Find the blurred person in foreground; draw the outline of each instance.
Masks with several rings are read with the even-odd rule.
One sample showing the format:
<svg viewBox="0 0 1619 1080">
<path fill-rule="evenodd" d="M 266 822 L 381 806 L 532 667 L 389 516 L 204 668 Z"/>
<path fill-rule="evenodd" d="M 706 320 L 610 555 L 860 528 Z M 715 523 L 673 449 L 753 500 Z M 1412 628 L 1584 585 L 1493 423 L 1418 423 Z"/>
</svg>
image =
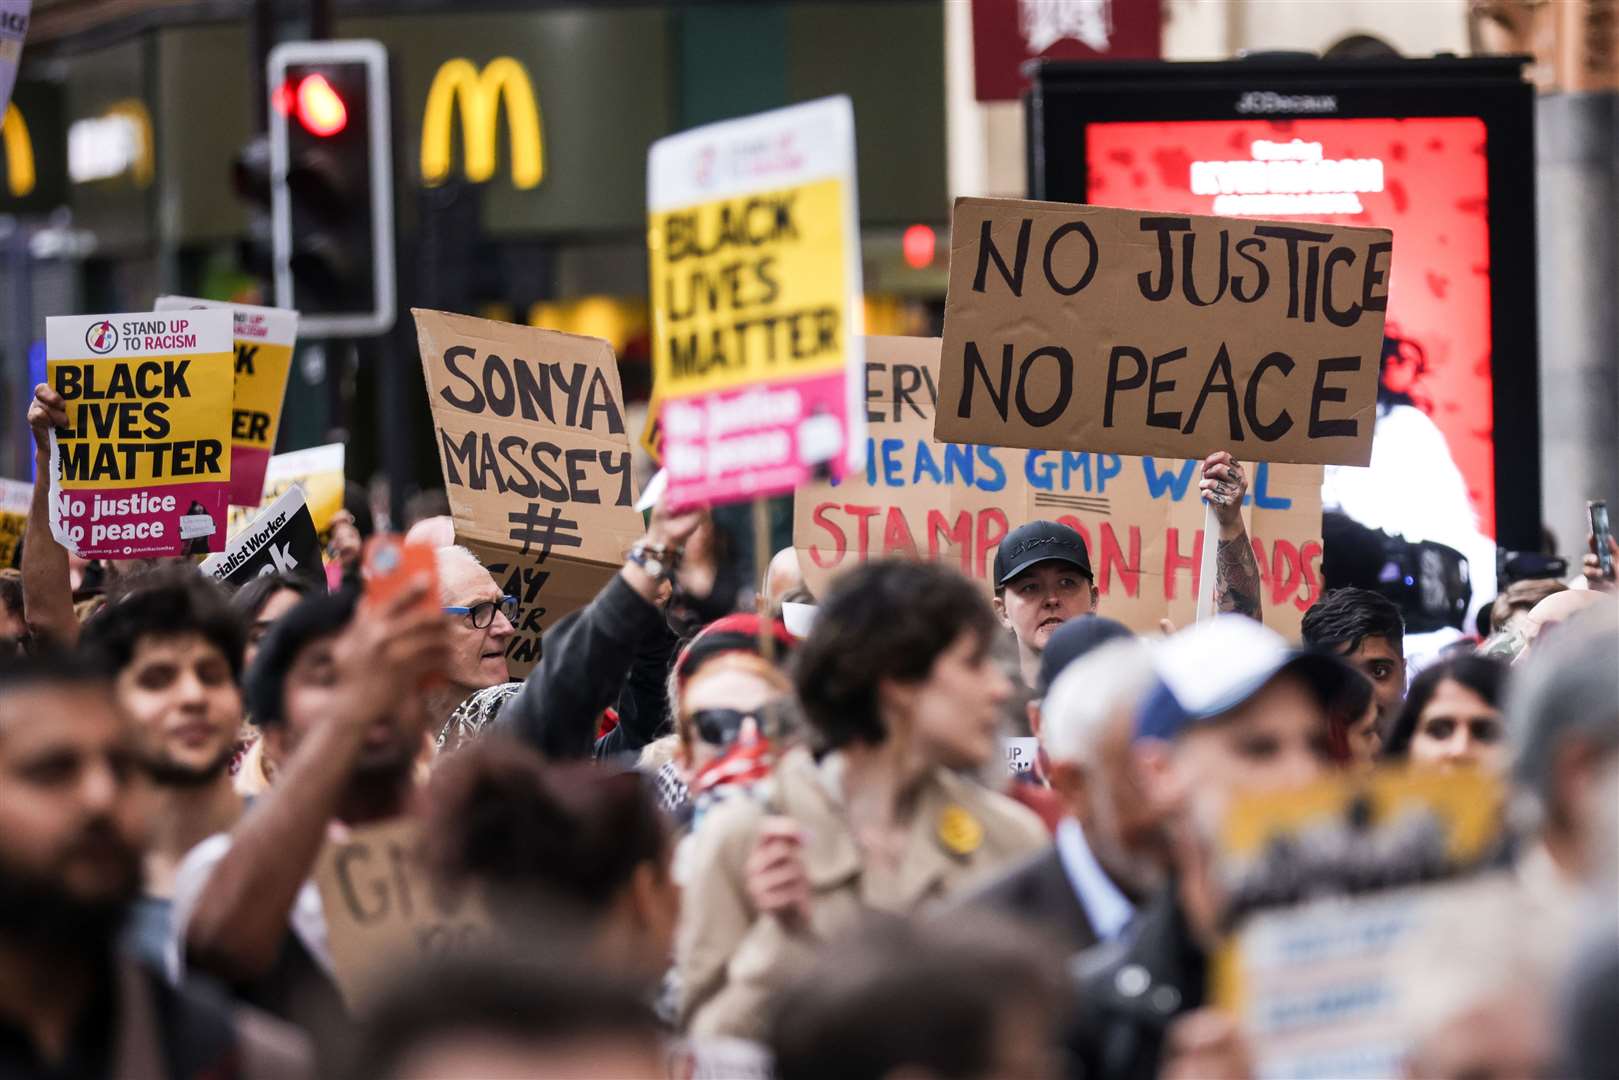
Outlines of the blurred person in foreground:
<svg viewBox="0 0 1619 1080">
<path fill-rule="evenodd" d="M 274 572 L 260 575 L 238 588 L 231 598 L 231 605 L 243 621 L 247 632 L 243 671 L 250 669 L 261 643 L 277 621 L 314 590 L 315 586 L 306 578 L 286 572 Z M 270 776 L 257 728 L 245 720 L 236 740 L 236 757 L 231 769 L 235 788 L 244 797 L 257 796 L 269 788 Z"/>
<path fill-rule="evenodd" d="M 140 887 L 144 815 L 143 781 L 133 731 L 116 706 L 112 684 L 103 667 L 69 655 L 5 662 L 0 669 L 0 1074 L 10 1078 L 185 1078 L 189 1080 L 311 1076 L 307 1044 L 292 1030 L 194 991 L 172 989 L 158 974 L 120 956 L 114 945 Z"/>
<path fill-rule="evenodd" d="M 574 959 L 652 987 L 667 967 L 681 898 L 671 876 L 672 837 L 668 821 L 655 805 L 648 779 L 635 772 L 587 763 L 544 763 L 532 749 L 492 736 L 447 759 L 429 784 L 424 828 L 426 864 L 439 880 L 456 888 L 481 887 L 503 942 L 571 951 Z"/>
<path fill-rule="evenodd" d="M 264 643 L 249 679 L 250 714 L 260 729 L 276 781 L 231 833 L 210 838 L 192 851 L 176 876 L 172 970 L 177 974 L 194 968 L 217 977 L 247 1000 L 319 1033 L 345 1014 L 336 992 L 321 896 L 310 875 L 327 837 L 348 827 L 389 820 L 418 810 L 415 764 L 428 723 L 423 682 L 442 669 L 447 652 L 445 619 L 436 609 L 424 610 L 428 584 L 418 578 L 384 604 L 358 607 L 352 590 L 308 598 L 286 615 Z"/>
<path fill-rule="evenodd" d="M 1606 910 L 1609 929 L 1619 887 L 1619 819 L 1614 811 L 1619 788 L 1619 638 L 1619 608 L 1609 601 L 1569 621 L 1528 663 L 1516 668 L 1507 707 L 1507 732 L 1519 825 L 1528 831 L 1529 846 L 1519 859 L 1519 876 L 1529 894 L 1537 899 L 1548 926 L 1573 934 L 1580 915 Z"/>
<path fill-rule="evenodd" d="M 1361 672 L 1373 684 L 1377 705 L 1379 730 L 1386 734 L 1400 710 L 1405 697 L 1407 675 L 1404 654 L 1405 621 L 1397 605 L 1380 594 L 1363 588 L 1344 587 L 1325 594 L 1304 614 L 1300 630 L 1304 645 L 1336 655 Z"/>
<path fill-rule="evenodd" d="M 1589 608 L 1604 606 L 1611 608 L 1615 603 L 1614 593 L 1592 589 L 1580 590 L 1570 589 L 1550 595 L 1536 604 L 1521 620 L 1520 629 L 1523 645 L 1513 662 L 1520 663 L 1552 636 L 1561 625 Z"/>
<path fill-rule="evenodd" d="M 163 966 L 171 933 L 171 904 L 180 863 L 198 843 L 237 824 L 244 806 L 228 771 L 244 719 L 240 682 L 246 635 L 222 588 L 188 565 L 158 567 L 142 578 L 138 587 L 102 608 L 83 627 L 80 646 L 98 658 L 114 676 L 114 693 L 120 709 L 132 720 L 140 762 L 152 781 L 151 833 L 144 854 L 144 889 L 132 912 L 128 943 L 148 964 Z"/>
<path fill-rule="evenodd" d="M 1065 667 L 1043 699 L 1037 729 L 1051 787 L 1061 798 L 1065 812 L 1052 847 L 994 880 L 968 900 L 1026 921 L 1072 952 L 1123 936 L 1141 904 L 1162 886 L 1167 862 L 1163 832 L 1143 796 L 1130 756 L 1136 709 L 1155 681 L 1148 645 L 1125 632 L 1124 638 L 1108 641 Z M 1086 619 L 1071 621 L 1055 634 L 1047 656 L 1063 644 L 1063 638 L 1088 628 Z"/>
<path fill-rule="evenodd" d="M 1500 706 L 1505 695 L 1508 667 L 1492 658 L 1474 655 L 1443 660 L 1423 670 L 1413 682 L 1401 711 L 1390 730 L 1384 756 L 1420 767 L 1449 771 L 1459 768 L 1480 767 L 1497 774 L 1504 773 L 1507 763 L 1504 723 Z"/>
<path fill-rule="evenodd" d="M 1056 1037 L 1067 996 L 1056 959 L 1012 926 L 979 913 L 923 920 L 874 917 L 856 934 L 824 950 L 811 969 L 785 989 L 771 1004 L 767 1039 L 777 1080 L 885 1080 L 902 1077 L 972 1080 L 1002 1077 L 1031 1080 L 1062 1075 Z"/>
<path fill-rule="evenodd" d="M 1144 906 L 1133 934 L 1080 955 L 1073 965 L 1080 1000 L 1070 1038 L 1076 1074 L 1129 1080 L 1167 1075 L 1194 1076 L 1213 1059 L 1239 1063 L 1246 1053 L 1233 1019 L 1204 1005 L 1209 957 L 1217 942 L 1222 901 L 1214 874 L 1214 838 L 1236 795 L 1292 788 L 1318 780 L 1332 767 L 1327 721 L 1350 673 L 1333 656 L 1290 650 L 1280 636 L 1249 619 L 1221 615 L 1169 637 L 1154 650 L 1155 682 L 1137 712 L 1134 754 L 1146 801 L 1167 827 L 1170 870 L 1167 881 Z"/>
<path fill-rule="evenodd" d="M 965 774 L 999 761 L 998 731 L 1012 684 L 991 655 L 996 621 L 970 581 L 946 566 L 874 560 L 843 575 L 823 602 L 814 628 L 796 657 L 794 680 L 819 756 L 804 747 L 789 752 L 777 764 L 765 799 L 733 799 L 717 809 L 694 834 L 676 956 L 683 989 L 682 1022 L 693 1036 L 761 1037 L 769 995 L 808 965 L 819 945 L 852 928 L 869 909 L 905 915 L 932 901 L 957 895 L 989 874 L 1045 846 L 1045 829 L 1030 811 L 976 783 Z"/>
<path fill-rule="evenodd" d="M 558 966 L 513 955 L 475 954 L 437 958 L 406 972 L 369 1010 L 358 1039 L 347 1049 L 347 1065 L 339 1075 L 347 1080 L 531 1080 L 545 1076 L 575 1080 L 623 1080 L 666 1076 L 660 1028 L 636 981 L 617 978 L 595 966 Z"/>
</svg>

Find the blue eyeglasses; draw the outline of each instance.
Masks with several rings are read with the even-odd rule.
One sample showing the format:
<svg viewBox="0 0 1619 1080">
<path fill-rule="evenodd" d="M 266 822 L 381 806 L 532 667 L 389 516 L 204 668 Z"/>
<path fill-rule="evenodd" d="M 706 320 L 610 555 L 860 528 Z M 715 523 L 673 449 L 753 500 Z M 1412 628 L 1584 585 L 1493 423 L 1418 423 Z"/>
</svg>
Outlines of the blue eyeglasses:
<svg viewBox="0 0 1619 1080">
<path fill-rule="evenodd" d="M 474 628 L 482 629 L 492 625 L 497 610 L 506 616 L 509 621 L 515 621 L 518 605 L 518 597 L 504 594 L 498 601 L 485 601 L 470 607 L 464 606 L 443 606 L 442 611 L 446 614 L 467 617 Z"/>
</svg>

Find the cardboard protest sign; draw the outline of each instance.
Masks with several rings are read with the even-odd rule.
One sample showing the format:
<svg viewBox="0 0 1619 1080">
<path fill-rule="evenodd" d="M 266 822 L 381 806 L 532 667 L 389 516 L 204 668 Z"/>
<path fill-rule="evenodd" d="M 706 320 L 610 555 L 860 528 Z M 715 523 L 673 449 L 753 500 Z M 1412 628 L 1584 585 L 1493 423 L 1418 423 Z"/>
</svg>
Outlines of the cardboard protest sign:
<svg viewBox="0 0 1619 1080">
<path fill-rule="evenodd" d="M 233 312 L 235 357 L 232 426 L 232 463 L 230 503 L 254 508 L 261 504 L 265 471 L 275 445 L 297 331 L 298 313 L 292 310 L 222 302 L 173 295 L 158 297 L 154 306 L 156 311 L 227 308 Z"/>
<path fill-rule="evenodd" d="M 345 473 L 345 444 L 333 443 L 271 456 L 268 461 L 263 479 L 264 491 L 258 503 L 259 508 L 268 507 L 295 485 L 302 488 L 312 521 L 323 545 L 327 540 L 332 520 L 344 504 Z M 231 507 L 229 533 L 233 536 L 248 526 L 254 515 L 251 509 Z"/>
<path fill-rule="evenodd" d="M 1392 242 L 1386 229 L 1163 214 L 1081 205 L 963 197 L 955 202 L 940 389 L 939 440 L 1021 447 L 1197 458 L 1223 448 L 1249 461 L 1369 464 Z"/>
<path fill-rule="evenodd" d="M 415 310 L 421 355 L 447 493 L 458 539 L 477 553 L 509 594 L 519 597 L 518 632 L 506 653 L 514 675 L 533 667 L 544 628 L 591 599 L 643 532 L 642 519 L 634 507 L 631 454 L 616 363 L 608 343 L 597 339 L 433 311 Z"/>
<path fill-rule="evenodd" d="M 505 648 L 510 676 L 519 679 L 526 677 L 540 660 L 544 631 L 564 616 L 587 605 L 608 582 L 622 564 L 589 563 L 559 558 L 543 559 L 533 554 L 525 556 L 508 548 L 467 539 L 458 535 L 456 539 L 470 549 L 489 571 L 504 594 L 518 597 L 519 605 L 513 624 L 516 632 Z"/>
<path fill-rule="evenodd" d="M 34 486 L 25 482 L 8 479 L 0 479 L 0 569 L 19 566 L 21 544 L 26 528 Z"/>
<path fill-rule="evenodd" d="M 301 487 L 295 484 L 255 516 L 246 529 L 231 536 L 224 551 L 204 561 L 200 570 L 236 589 L 259 576 L 270 573 L 289 573 L 306 579 L 323 591 L 326 579 L 323 569 L 322 548 Z"/>
<path fill-rule="evenodd" d="M 939 339 L 867 337 L 867 411 L 871 444 L 864 476 L 800 489 L 795 502 L 794 541 L 807 585 L 821 594 L 834 574 L 867 558 L 896 554 L 949 560 L 988 589 L 995 548 L 1009 531 L 1030 520 L 1053 519 L 1076 528 L 1086 541 L 1101 598 L 1100 611 L 1142 633 L 1156 633 L 1161 617 L 1183 626 L 1191 623 L 1200 581 L 1204 514 L 1198 494 L 1200 461 L 939 443 L 932 436 L 939 384 Z M 1321 467 L 1249 463 L 1251 488 L 1243 513 L 1261 577 L 1264 622 L 1296 639 L 1300 619 L 1321 592 Z"/>
<path fill-rule="evenodd" d="M 1527 917 L 1512 908 L 1522 897 L 1509 875 L 1492 870 L 1501 854 L 1503 793 L 1496 778 L 1481 773 L 1427 774 L 1412 771 L 1341 777 L 1291 792 L 1241 798 L 1231 809 L 1220 836 L 1215 860 L 1234 929 L 1215 957 L 1210 983 L 1215 1001 L 1245 1025 L 1259 1077 L 1378 1077 L 1400 1074 L 1425 999 L 1436 993 L 1434 952 L 1460 922 L 1493 937 Z M 1479 942 L 1453 941 L 1451 961 L 1474 960 Z"/>
<path fill-rule="evenodd" d="M 339 986 L 352 1010 L 360 1008 L 387 974 L 432 957 L 474 949 L 488 940 L 491 929 L 482 896 L 471 889 L 454 894 L 432 880 L 420 859 L 420 824 L 412 818 L 352 830 L 343 842 L 328 842 L 317 862 L 314 877 L 319 889 L 328 930 L 328 943 Z"/>
<path fill-rule="evenodd" d="M 51 530 L 61 544 L 83 557 L 111 559 L 202 554 L 223 549 L 231 462 L 230 424 L 232 320 L 228 310 L 55 317 L 47 319 L 47 381 L 65 400 L 69 425 L 51 434 Z"/>
<path fill-rule="evenodd" d="M 859 407 L 861 271 L 856 195 L 854 124 L 850 99 L 835 97 L 695 129 L 657 141 L 649 154 L 648 239 L 657 432 L 672 505 L 727 502 L 788 492 L 817 475 L 838 476 L 859 466 L 864 443 Z"/>
</svg>

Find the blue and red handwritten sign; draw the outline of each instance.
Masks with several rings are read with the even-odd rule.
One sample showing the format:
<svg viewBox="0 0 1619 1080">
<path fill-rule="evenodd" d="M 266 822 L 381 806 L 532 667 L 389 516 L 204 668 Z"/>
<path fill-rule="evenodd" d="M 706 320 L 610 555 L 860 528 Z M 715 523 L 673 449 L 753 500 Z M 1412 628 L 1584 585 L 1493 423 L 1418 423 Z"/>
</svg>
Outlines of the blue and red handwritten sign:
<svg viewBox="0 0 1619 1080">
<path fill-rule="evenodd" d="M 870 557 L 893 555 L 951 560 L 969 575 L 987 582 L 995 548 L 1011 528 L 1042 517 L 1071 525 L 1085 537 L 1102 597 L 1101 611 L 1141 631 L 1156 631 L 1160 617 L 1182 624 L 1192 621 L 1199 581 L 1204 510 L 1198 496 L 1197 460 L 938 443 L 931 436 L 938 384 L 938 339 L 867 338 L 867 417 L 870 439 L 864 476 L 804 488 L 796 496 L 795 544 L 807 580 L 818 592 L 835 573 Z M 1244 509 L 1264 588 L 1265 621 L 1285 634 L 1296 634 L 1298 620 L 1320 593 L 1320 466 L 1258 463 L 1249 467 L 1253 483 Z"/>
</svg>

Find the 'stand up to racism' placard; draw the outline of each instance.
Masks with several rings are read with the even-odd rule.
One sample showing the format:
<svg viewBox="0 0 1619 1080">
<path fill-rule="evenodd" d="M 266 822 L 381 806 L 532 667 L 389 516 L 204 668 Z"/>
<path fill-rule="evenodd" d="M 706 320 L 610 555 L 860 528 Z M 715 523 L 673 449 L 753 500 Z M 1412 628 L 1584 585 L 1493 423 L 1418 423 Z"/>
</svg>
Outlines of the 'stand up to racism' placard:
<svg viewBox="0 0 1619 1080">
<path fill-rule="evenodd" d="M 836 97 L 688 131 L 654 143 L 650 156 L 648 239 L 656 400 L 670 504 L 721 503 L 790 491 L 815 475 L 836 476 L 859 465 L 864 442 L 859 408 L 861 267 L 856 203 L 853 110 L 848 98 Z"/>
<path fill-rule="evenodd" d="M 517 635 L 507 644 L 508 661 L 514 676 L 527 672 L 539 657 L 543 629 L 587 602 L 615 570 L 644 529 L 635 508 L 629 446 L 616 362 L 606 341 L 435 311 L 415 310 L 420 349 L 444 477 L 458 539 L 479 555 L 506 593 L 518 597 Z"/>
<path fill-rule="evenodd" d="M 235 356 L 232 427 L 231 504 L 252 507 L 260 506 L 266 468 L 275 444 L 296 337 L 298 313 L 292 310 L 241 304 L 231 304 L 182 296 L 159 296 L 154 309 L 164 311 L 220 307 L 233 311 Z"/>
<path fill-rule="evenodd" d="M 943 559 L 988 587 L 995 549 L 1010 530 L 1035 519 L 1057 520 L 1076 528 L 1085 539 L 1101 598 L 1100 611 L 1143 633 L 1156 633 L 1161 617 L 1183 626 L 1192 620 L 1200 581 L 1204 512 L 1198 496 L 1199 460 L 942 443 L 932 439 L 940 357 L 939 339 L 867 337 L 869 453 L 864 475 L 801 489 L 795 499 L 795 545 L 807 583 L 820 595 L 833 575 L 868 558 L 890 555 Z M 1249 462 L 1251 488 L 1243 513 L 1261 576 L 1264 623 L 1294 638 L 1303 613 L 1321 593 L 1321 466 Z"/>
<path fill-rule="evenodd" d="M 232 317 L 228 309 L 58 317 L 47 319 L 47 379 L 65 401 L 69 425 L 52 433 L 51 528 L 58 541 L 82 557 L 111 559 L 202 554 L 223 549 L 231 463 Z"/>
<path fill-rule="evenodd" d="M 1250 461 L 1367 465 L 1370 454 L 1392 242 L 1389 230 L 1163 214 L 1068 204 L 963 197 L 955 203 L 936 436 L 941 440 L 1036 448 L 1200 457 L 1221 448 Z"/>
</svg>

